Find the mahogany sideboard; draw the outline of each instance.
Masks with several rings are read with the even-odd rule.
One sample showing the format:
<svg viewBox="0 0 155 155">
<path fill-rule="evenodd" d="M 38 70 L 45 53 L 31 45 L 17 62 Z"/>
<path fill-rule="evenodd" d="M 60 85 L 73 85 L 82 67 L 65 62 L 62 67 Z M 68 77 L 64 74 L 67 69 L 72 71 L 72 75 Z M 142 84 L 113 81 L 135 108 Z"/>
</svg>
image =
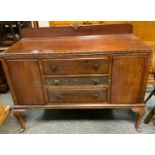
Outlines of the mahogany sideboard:
<svg viewBox="0 0 155 155">
<path fill-rule="evenodd" d="M 17 119 L 23 132 L 25 125 L 21 115 L 24 110 L 31 108 L 54 109 L 83 109 L 124 108 L 129 108 L 137 114 L 135 125 L 136 130 L 141 132 L 140 123 L 145 111 L 144 96 L 146 87 L 151 49 L 132 33 L 132 25 L 128 24 L 118 24 L 114 25 L 92 25 L 94 26 L 64 27 L 24 29 L 21 31 L 23 38 L 7 50 L 0 55 L 4 70 L 7 78 L 14 102 L 14 115 Z"/>
</svg>

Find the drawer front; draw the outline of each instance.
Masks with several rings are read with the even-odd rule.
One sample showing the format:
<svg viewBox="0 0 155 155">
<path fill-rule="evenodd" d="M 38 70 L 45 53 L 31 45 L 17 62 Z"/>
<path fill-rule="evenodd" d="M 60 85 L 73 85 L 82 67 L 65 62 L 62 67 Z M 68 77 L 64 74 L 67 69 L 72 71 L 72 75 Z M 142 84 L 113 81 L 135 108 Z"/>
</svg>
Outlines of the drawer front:
<svg viewBox="0 0 155 155">
<path fill-rule="evenodd" d="M 51 59 L 49 60 L 45 59 L 42 61 L 43 67 L 43 73 L 46 75 L 58 75 L 75 74 L 104 74 L 109 72 L 109 60 L 106 56 L 105 58 L 99 58 L 81 59 L 62 59 L 58 60 Z"/>
<path fill-rule="evenodd" d="M 108 88 L 92 89 L 73 89 L 57 90 L 48 88 L 47 91 L 49 103 L 86 103 L 103 102 L 107 101 Z"/>
<path fill-rule="evenodd" d="M 103 77 L 99 76 L 101 77 L 97 76 L 99 77 L 67 77 L 63 78 L 65 77 L 59 78 L 61 77 L 57 78 L 45 78 L 45 85 L 48 86 L 71 86 L 86 85 L 104 85 L 109 83 L 109 78 L 107 77 Z"/>
</svg>

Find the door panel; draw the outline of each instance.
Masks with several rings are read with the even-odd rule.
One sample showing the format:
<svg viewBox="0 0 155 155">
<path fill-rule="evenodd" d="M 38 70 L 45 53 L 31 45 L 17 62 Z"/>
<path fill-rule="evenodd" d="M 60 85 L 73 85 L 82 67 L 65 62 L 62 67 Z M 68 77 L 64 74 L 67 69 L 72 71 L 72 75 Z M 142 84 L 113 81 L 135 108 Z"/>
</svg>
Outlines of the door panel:
<svg viewBox="0 0 155 155">
<path fill-rule="evenodd" d="M 11 78 L 15 93 L 17 97 L 18 104 L 23 105 L 38 105 L 45 104 L 44 95 L 42 87 L 42 83 L 39 70 L 39 65 L 37 60 L 33 59 L 29 60 L 9 60 L 7 61 L 9 73 Z"/>
<path fill-rule="evenodd" d="M 143 82 L 145 82 L 144 78 L 145 64 L 146 58 L 145 56 L 139 57 L 125 57 L 122 56 L 118 57 L 114 57 L 113 61 L 112 80 L 112 103 L 117 104 L 132 104 L 142 102 L 141 99 L 141 95 Z"/>
</svg>

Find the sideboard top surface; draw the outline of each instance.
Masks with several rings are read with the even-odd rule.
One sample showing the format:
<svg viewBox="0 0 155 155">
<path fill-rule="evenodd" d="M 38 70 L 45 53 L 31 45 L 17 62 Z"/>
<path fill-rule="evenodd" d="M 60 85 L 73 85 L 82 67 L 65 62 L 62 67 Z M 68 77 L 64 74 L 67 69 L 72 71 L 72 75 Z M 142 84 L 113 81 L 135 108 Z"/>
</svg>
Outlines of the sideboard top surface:
<svg viewBox="0 0 155 155">
<path fill-rule="evenodd" d="M 85 53 L 97 52 L 101 53 L 108 52 L 120 52 L 127 51 L 131 52 L 136 51 L 145 51 L 149 52 L 151 49 L 146 45 L 137 37 L 133 34 L 110 34 L 106 35 L 99 35 L 79 36 L 69 36 L 61 37 L 33 38 L 24 38 L 19 41 L 11 47 L 5 52 L 6 55 L 13 54 L 43 54 L 47 53 L 51 54 L 58 53 L 82 53 L 87 52 Z"/>
</svg>

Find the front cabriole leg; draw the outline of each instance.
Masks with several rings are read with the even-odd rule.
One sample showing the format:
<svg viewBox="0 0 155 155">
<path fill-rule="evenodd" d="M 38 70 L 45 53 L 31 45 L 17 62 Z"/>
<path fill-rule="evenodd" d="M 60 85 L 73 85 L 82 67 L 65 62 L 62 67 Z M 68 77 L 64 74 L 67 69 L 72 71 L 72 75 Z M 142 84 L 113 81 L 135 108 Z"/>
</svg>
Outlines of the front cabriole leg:
<svg viewBox="0 0 155 155">
<path fill-rule="evenodd" d="M 19 132 L 22 133 L 20 132 L 24 132 L 25 128 L 25 123 L 21 115 L 21 112 L 24 112 L 26 110 L 15 110 L 14 109 L 13 114 L 20 126 Z"/>
<path fill-rule="evenodd" d="M 132 110 L 132 111 L 136 113 L 136 118 L 135 127 L 138 132 L 141 132 L 142 131 L 141 126 L 142 117 L 143 117 L 145 112 L 145 108 L 143 107 L 134 107 L 130 109 Z"/>
</svg>

